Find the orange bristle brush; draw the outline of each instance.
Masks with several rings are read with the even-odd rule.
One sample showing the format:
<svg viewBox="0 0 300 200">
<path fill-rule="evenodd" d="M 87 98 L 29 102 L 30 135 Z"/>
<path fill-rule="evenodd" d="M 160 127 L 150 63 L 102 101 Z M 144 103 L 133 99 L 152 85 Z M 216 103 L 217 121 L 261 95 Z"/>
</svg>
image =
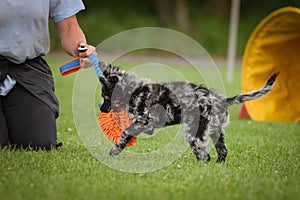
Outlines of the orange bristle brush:
<svg viewBox="0 0 300 200">
<path fill-rule="evenodd" d="M 104 133 L 109 139 L 115 143 L 117 143 L 119 140 L 124 130 L 131 125 L 131 119 L 127 116 L 126 111 L 121 109 L 119 112 L 114 112 L 111 110 L 107 113 L 101 112 L 101 110 L 99 110 L 98 114 L 98 118 L 99 124 Z M 64 76 L 77 71 L 80 69 L 80 58 L 76 58 L 64 63 L 60 66 L 60 73 Z M 93 65 L 94 68 L 99 78 L 103 76 L 103 74 L 98 64 L 98 60 L 96 55 L 92 54 L 88 56 L 91 61 L 92 61 Z M 137 138 L 133 137 L 127 144 L 126 146 L 133 146 L 135 143 Z M 87 47 L 80 47 L 77 49 L 81 52 L 87 51 Z"/>
<path fill-rule="evenodd" d="M 127 115 L 124 109 L 119 112 L 114 112 L 111 110 L 107 113 L 106 113 L 99 111 L 98 114 L 98 120 L 101 128 L 106 136 L 115 143 L 117 143 L 122 134 L 122 133 L 126 128 L 130 126 L 131 122 L 131 120 Z M 134 137 L 125 145 L 128 146 L 133 146 L 136 141 L 136 137 Z"/>
</svg>

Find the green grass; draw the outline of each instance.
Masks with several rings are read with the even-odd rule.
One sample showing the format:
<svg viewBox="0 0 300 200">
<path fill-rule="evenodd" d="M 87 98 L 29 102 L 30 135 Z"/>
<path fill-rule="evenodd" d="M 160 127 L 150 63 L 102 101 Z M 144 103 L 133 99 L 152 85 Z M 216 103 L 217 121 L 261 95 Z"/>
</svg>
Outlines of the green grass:
<svg viewBox="0 0 300 200">
<path fill-rule="evenodd" d="M 298 199 L 300 192 L 300 164 L 299 159 L 300 145 L 300 125 L 295 123 L 276 123 L 272 122 L 264 123 L 252 121 L 237 120 L 238 106 L 230 108 L 231 122 L 226 129 L 226 143 L 229 150 L 229 154 L 225 164 L 216 164 L 215 161 L 217 156 L 214 150 L 211 151 L 212 161 L 208 164 L 197 162 L 188 148 L 180 158 L 176 160 L 170 165 L 160 170 L 148 173 L 128 173 L 119 171 L 106 166 L 100 160 L 95 158 L 84 146 L 77 134 L 72 114 L 72 89 L 76 74 L 65 77 L 61 77 L 58 72 L 58 64 L 68 59 L 64 57 L 47 57 L 55 75 L 56 93 L 60 101 L 61 114 L 57 122 L 58 126 L 58 140 L 63 142 L 64 146 L 56 151 L 45 152 L 25 151 L 13 151 L 5 149 L 0 151 L 0 189 L 1 199 L 152 199 L 269 199 Z M 154 146 L 147 146 L 145 151 L 151 151 L 170 138 L 161 132 L 154 137 L 149 139 Z M 236 70 L 234 85 L 226 85 L 227 94 L 232 95 L 239 92 L 239 70 Z M 142 152 L 141 145 L 137 143 L 136 149 Z M 172 128 L 168 128 L 162 132 L 172 132 Z M 189 73 L 189 69 L 184 69 L 182 73 Z M 129 151 L 135 151 L 132 147 Z M 145 139 L 140 140 L 145 143 Z"/>
</svg>

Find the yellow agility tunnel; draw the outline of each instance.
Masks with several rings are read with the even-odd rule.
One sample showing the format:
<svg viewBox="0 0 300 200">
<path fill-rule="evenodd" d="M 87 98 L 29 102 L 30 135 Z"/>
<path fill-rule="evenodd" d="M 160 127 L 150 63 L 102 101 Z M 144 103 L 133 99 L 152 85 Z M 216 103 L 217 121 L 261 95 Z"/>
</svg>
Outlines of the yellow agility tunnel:
<svg viewBox="0 0 300 200">
<path fill-rule="evenodd" d="M 244 93 L 260 88 L 273 73 L 280 72 L 273 89 L 266 97 L 257 100 L 246 102 L 242 107 L 241 113 L 248 114 L 251 119 L 258 121 L 298 122 L 300 122 L 300 9 L 293 7 L 284 7 L 273 12 L 262 20 L 252 33 L 247 43 L 244 54 L 242 64 L 242 73 L 241 77 L 242 91 Z"/>
</svg>

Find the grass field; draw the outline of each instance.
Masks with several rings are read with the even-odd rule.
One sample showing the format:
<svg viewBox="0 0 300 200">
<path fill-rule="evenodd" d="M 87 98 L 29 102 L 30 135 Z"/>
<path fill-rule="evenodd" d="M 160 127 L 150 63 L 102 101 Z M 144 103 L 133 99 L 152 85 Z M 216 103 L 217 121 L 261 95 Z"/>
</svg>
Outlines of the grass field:
<svg viewBox="0 0 300 200">
<path fill-rule="evenodd" d="M 63 147 L 56 151 L 45 152 L 25 151 L 12 151 L 5 149 L 0 151 L 0 199 L 142 199 L 146 200 L 165 199 L 286 199 L 299 199 L 300 193 L 300 124 L 292 123 L 276 123 L 272 122 L 264 123 L 252 121 L 237 120 L 238 106 L 230 108 L 231 122 L 226 129 L 226 143 L 229 150 L 229 154 L 225 164 L 216 164 L 216 152 L 211 150 L 212 161 L 208 164 L 197 162 L 188 148 L 180 157 L 168 166 L 150 173 L 128 173 L 119 171 L 106 166 L 86 149 L 77 133 L 72 114 L 72 91 L 75 75 L 71 75 L 67 77 L 60 77 L 57 66 L 67 58 L 60 57 L 48 57 L 47 60 L 52 67 L 55 75 L 56 93 L 60 101 L 60 116 L 57 122 L 58 126 L 58 140 L 64 143 Z M 239 70 L 236 70 L 234 85 L 225 85 L 227 94 L 232 95 L 239 92 Z M 158 134 L 157 137 L 151 138 L 158 145 L 169 134 Z M 190 73 L 187 68 L 181 73 Z M 165 131 L 172 133 L 172 128 Z"/>
</svg>

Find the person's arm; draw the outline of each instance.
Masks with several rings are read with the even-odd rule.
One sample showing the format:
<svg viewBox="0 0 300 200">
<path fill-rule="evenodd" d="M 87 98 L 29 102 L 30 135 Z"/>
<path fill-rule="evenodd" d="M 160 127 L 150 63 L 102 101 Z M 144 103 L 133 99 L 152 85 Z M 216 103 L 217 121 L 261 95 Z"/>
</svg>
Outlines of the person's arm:
<svg viewBox="0 0 300 200">
<path fill-rule="evenodd" d="M 63 49 L 70 55 L 74 57 L 80 56 L 80 57 L 84 58 L 91 54 L 91 53 L 95 53 L 95 47 L 86 44 L 86 40 L 85 36 L 78 23 L 76 16 L 74 15 L 55 24 L 58 33 L 60 38 Z M 83 53 L 79 53 L 78 48 L 80 46 L 85 46 L 87 47 L 87 51 Z M 86 63 L 83 59 L 81 63 Z M 86 67 L 88 66 L 83 66 L 84 64 L 82 66 L 82 67 Z"/>
</svg>

